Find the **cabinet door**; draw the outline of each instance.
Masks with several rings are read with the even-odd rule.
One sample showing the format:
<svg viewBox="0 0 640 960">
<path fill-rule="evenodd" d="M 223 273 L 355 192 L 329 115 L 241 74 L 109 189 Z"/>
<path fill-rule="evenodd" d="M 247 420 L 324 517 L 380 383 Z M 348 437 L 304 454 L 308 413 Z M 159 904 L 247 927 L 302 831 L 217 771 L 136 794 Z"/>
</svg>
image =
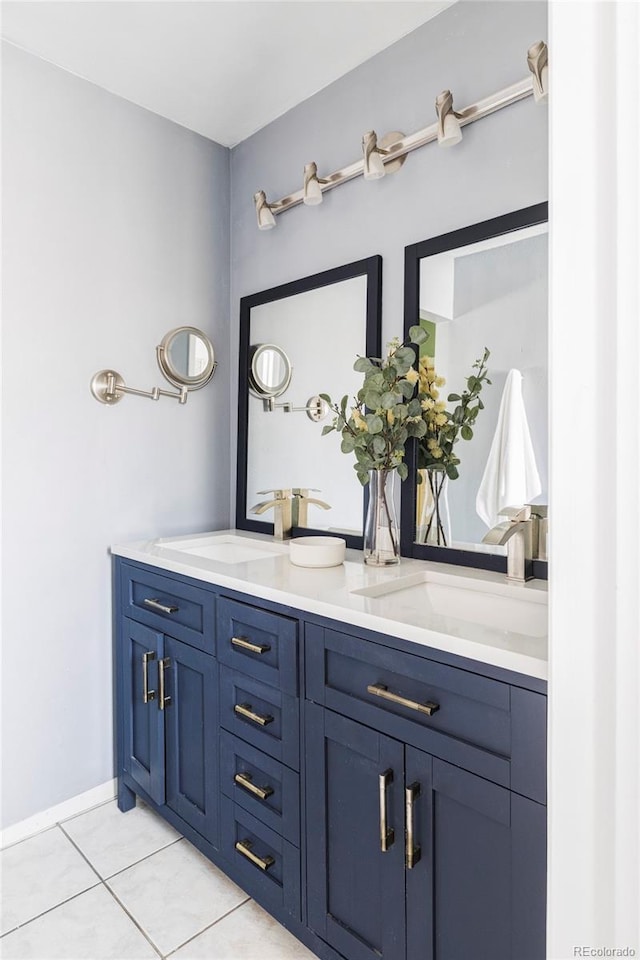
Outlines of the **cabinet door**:
<svg viewBox="0 0 640 960">
<path fill-rule="evenodd" d="M 166 745 L 166 804 L 211 843 L 217 847 L 217 795 L 216 791 L 217 771 L 218 720 L 217 701 L 217 663 L 211 656 L 166 635 L 164 649 L 165 694 L 169 698 L 164 709 Z"/>
<path fill-rule="evenodd" d="M 415 847 L 420 847 L 420 860 L 406 872 L 407 906 L 407 955 L 413 960 L 458 960 L 469 957 L 479 960 L 545 960 L 545 808 L 468 772 L 409 747 L 406 756 L 406 782 L 416 795 L 412 815 Z"/>
<path fill-rule="evenodd" d="M 306 803 L 308 914 L 309 926 L 340 953 L 352 960 L 405 960 L 405 925 L 403 831 L 403 747 L 398 742 L 313 704 L 306 704 Z M 385 806 L 387 829 L 394 831 L 385 840 L 386 851 L 382 852 L 381 823 Z"/>
<path fill-rule="evenodd" d="M 124 690 L 123 701 L 124 712 L 123 725 L 124 753 L 123 765 L 134 781 L 159 805 L 165 802 L 164 738 L 164 720 L 162 712 L 158 708 L 158 664 L 163 655 L 163 635 L 143 625 L 124 618 L 121 636 Z"/>
</svg>

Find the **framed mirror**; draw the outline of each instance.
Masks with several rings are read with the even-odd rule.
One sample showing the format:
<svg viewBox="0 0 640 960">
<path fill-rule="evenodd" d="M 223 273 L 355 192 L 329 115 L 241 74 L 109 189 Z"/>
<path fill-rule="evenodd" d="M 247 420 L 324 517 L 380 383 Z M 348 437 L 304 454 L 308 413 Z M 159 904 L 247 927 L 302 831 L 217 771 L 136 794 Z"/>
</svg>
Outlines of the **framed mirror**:
<svg viewBox="0 0 640 960">
<path fill-rule="evenodd" d="M 424 438 L 414 441 L 408 453 L 409 476 L 402 488 L 401 525 L 401 552 L 406 556 L 506 572 L 506 547 L 485 541 L 498 538 L 488 533 L 505 520 L 504 508 L 531 504 L 534 517 L 534 577 L 547 578 L 546 534 L 548 494 L 548 205 L 543 203 L 408 246 L 405 251 L 405 337 L 410 327 L 419 323 L 428 334 L 419 351 L 419 374 L 433 386 L 433 404 L 441 416 Z"/>
<path fill-rule="evenodd" d="M 273 511 L 266 505 L 274 498 L 264 491 L 302 491 L 299 509 L 294 511 L 292 535 L 330 534 L 342 536 L 350 547 L 361 548 L 364 519 L 364 496 L 350 457 L 343 455 L 335 436 L 321 437 L 331 413 L 318 395 L 323 392 L 337 397 L 358 392 L 362 376 L 352 369 L 358 355 L 380 355 L 382 257 L 374 256 L 242 298 L 240 304 L 239 401 L 236 528 L 266 533 L 273 533 Z"/>
<path fill-rule="evenodd" d="M 202 331 L 190 326 L 182 326 L 172 330 L 164 336 L 157 350 L 157 360 L 163 376 L 174 386 L 186 387 L 190 390 L 198 389 L 207 384 L 215 372 L 216 364 L 212 343 Z"/>
</svg>

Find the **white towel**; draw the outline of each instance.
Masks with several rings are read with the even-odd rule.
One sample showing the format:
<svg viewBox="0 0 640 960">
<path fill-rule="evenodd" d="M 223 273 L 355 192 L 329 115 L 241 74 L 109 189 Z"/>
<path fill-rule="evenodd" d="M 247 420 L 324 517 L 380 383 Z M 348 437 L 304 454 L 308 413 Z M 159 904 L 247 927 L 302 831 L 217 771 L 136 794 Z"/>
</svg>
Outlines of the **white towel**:
<svg viewBox="0 0 640 960">
<path fill-rule="evenodd" d="M 541 493 L 542 487 L 532 443 L 522 395 L 522 375 L 518 369 L 511 369 L 507 377 L 498 414 L 497 425 L 485 469 L 476 498 L 476 511 L 485 524 L 490 528 L 499 523 L 499 511 L 507 506 L 520 506 L 531 501 Z"/>
</svg>

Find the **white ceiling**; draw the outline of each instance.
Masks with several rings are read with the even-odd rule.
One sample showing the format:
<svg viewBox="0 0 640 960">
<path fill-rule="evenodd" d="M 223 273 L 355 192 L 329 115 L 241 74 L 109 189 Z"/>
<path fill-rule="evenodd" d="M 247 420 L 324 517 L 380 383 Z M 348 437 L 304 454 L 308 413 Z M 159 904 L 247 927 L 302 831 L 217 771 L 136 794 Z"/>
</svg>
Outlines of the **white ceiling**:
<svg viewBox="0 0 640 960">
<path fill-rule="evenodd" d="M 392 0 L 373 2 L 366 0 L 201 0 L 126 0 L 102 2 L 91 0 L 6 0 L 2 4 L 2 34 L 5 39 L 124 98 L 227 146 L 232 146 L 445 9 L 454 0 Z"/>
</svg>

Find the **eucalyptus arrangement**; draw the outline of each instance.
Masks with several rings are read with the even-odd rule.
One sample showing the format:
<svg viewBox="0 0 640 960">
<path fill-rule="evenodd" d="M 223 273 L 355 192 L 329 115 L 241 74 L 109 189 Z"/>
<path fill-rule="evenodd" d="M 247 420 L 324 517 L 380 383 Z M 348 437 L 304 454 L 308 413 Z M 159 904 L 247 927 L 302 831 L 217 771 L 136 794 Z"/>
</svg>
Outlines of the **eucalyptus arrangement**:
<svg viewBox="0 0 640 960">
<path fill-rule="evenodd" d="M 365 529 L 365 562 L 379 565 L 399 562 L 399 546 L 392 491 L 388 488 L 396 473 L 404 481 L 409 470 L 404 460 L 407 441 L 411 438 L 418 440 L 418 468 L 427 472 L 436 508 L 445 478 L 457 479 L 460 460 L 453 449 L 460 436 L 466 441 L 473 437 L 473 426 L 483 405 L 479 395 L 485 383 L 489 383 L 486 366 L 489 352 L 485 347 L 483 357 L 475 362 L 463 394 L 450 394 L 448 400 L 457 404 L 451 412 L 440 398 L 440 389 L 446 381 L 436 373 L 432 357 L 421 357 L 416 370 L 415 351 L 409 344 L 418 346 L 426 341 L 428 335 L 422 326 L 410 327 L 408 340 L 402 343 L 397 337 L 388 344 L 387 356 L 380 358 L 358 357 L 353 368 L 364 375 L 363 384 L 351 404 L 347 395 L 338 404 L 327 394 L 320 395 L 335 415 L 332 423 L 323 428 L 322 435 L 337 431 L 341 436 L 341 451 L 355 456 L 354 470 L 363 486 L 374 480 Z M 439 511 L 435 509 L 437 530 L 444 536 Z"/>
</svg>

